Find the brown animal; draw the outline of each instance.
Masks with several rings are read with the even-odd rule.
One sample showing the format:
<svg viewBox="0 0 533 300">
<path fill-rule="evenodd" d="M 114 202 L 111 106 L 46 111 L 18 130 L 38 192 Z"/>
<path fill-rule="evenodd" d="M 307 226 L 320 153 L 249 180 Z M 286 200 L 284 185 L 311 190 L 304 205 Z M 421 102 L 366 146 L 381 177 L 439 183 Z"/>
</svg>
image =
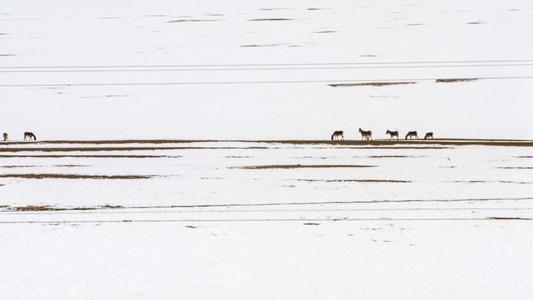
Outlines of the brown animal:
<svg viewBox="0 0 533 300">
<path fill-rule="evenodd" d="M 336 139 L 339 140 L 344 140 L 343 131 L 341 130 L 339 131 L 334 131 L 334 132 L 331 137 L 331 139 L 332 141 Z"/>
<path fill-rule="evenodd" d="M 360 132 L 362 136 L 362 140 L 366 139 L 368 141 L 372 139 L 372 132 L 370 131 L 365 131 L 360 128 L 359 127 L 359 132 Z"/>
<path fill-rule="evenodd" d="M 28 140 L 27 139 L 31 141 L 32 140 L 36 141 L 36 137 L 34 133 L 30 132 L 25 132 L 24 135 L 24 140 Z"/>
<path fill-rule="evenodd" d="M 393 137 L 396 137 L 397 140 L 399 140 L 399 132 L 397 131 L 392 131 L 388 130 L 387 129 L 386 134 L 389 134 L 390 135 L 390 139 L 391 141 Z"/>
<path fill-rule="evenodd" d="M 433 132 L 427 132 L 425 135 L 424 140 L 431 139 L 433 139 Z"/>
<path fill-rule="evenodd" d="M 7 133 L 3 133 L 4 142 L 5 140 L 6 142 L 8 138 L 8 134 Z"/>
<path fill-rule="evenodd" d="M 409 131 L 406 136 L 405 139 L 408 140 L 406 139 L 418 138 L 417 131 Z"/>
</svg>

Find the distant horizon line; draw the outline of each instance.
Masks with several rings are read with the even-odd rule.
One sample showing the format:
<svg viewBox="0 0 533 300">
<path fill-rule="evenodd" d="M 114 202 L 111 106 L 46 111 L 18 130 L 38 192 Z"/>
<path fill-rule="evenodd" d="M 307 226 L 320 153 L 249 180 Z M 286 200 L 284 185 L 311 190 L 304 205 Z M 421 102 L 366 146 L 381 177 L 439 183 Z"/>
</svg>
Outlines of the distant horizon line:
<svg viewBox="0 0 533 300">
<path fill-rule="evenodd" d="M 493 139 L 471 138 L 439 138 L 424 140 L 423 138 L 415 139 L 407 139 L 391 140 L 387 138 L 371 140 L 371 141 L 352 139 L 332 141 L 328 139 L 175 139 L 167 138 L 169 139 L 100 139 L 70 140 L 66 139 L 50 140 L 25 141 L 21 140 L 0 142 L 0 145 L 40 145 L 47 144 L 51 145 L 64 144 L 87 144 L 91 145 L 108 144 L 161 144 L 184 143 L 201 143 L 218 142 L 237 143 L 241 142 L 246 143 L 271 143 L 303 145 L 310 145 L 321 144 L 355 146 L 353 145 L 370 146 L 407 144 L 444 145 L 474 145 L 497 146 L 529 146 L 533 147 L 533 140 L 525 139 Z"/>
</svg>

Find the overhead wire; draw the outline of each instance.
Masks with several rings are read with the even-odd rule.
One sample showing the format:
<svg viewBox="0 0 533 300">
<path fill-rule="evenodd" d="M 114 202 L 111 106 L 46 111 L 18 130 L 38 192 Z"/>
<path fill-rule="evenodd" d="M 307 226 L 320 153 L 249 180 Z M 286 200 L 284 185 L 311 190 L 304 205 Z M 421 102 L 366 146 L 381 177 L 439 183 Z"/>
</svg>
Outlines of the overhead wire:
<svg viewBox="0 0 533 300">
<path fill-rule="evenodd" d="M 84 69 L 107 68 L 255 68 L 278 67 L 302 67 L 317 66 L 321 67 L 336 66 L 351 66 L 355 67 L 359 66 L 376 65 L 408 65 L 406 67 L 420 65 L 437 65 L 433 67 L 439 67 L 438 65 L 444 65 L 441 67 L 452 64 L 509 64 L 514 66 L 519 64 L 530 65 L 533 61 L 528 59 L 520 59 L 518 60 L 461 60 L 439 61 L 395 61 L 373 62 L 334 62 L 312 63 L 267 63 L 245 64 L 155 64 L 139 65 L 137 64 L 125 65 L 57 65 L 13 66 L 0 66 L 0 69 Z"/>
<path fill-rule="evenodd" d="M 340 84 L 386 82 L 394 83 L 395 82 L 408 82 L 410 83 L 420 81 L 435 81 L 443 78 L 418 78 L 414 79 L 404 78 L 398 78 L 396 79 L 385 79 L 363 80 L 358 79 L 354 80 L 347 79 L 345 80 L 268 80 L 246 81 L 204 81 L 156 82 L 140 82 L 88 83 L 39 83 L 35 84 L 31 83 L 27 84 L 0 84 L 0 87 L 82 87 L 105 86 L 161 86 L 184 85 L 227 85 L 250 84 L 302 84 L 315 83 Z M 458 81 L 489 80 L 503 80 L 526 79 L 532 79 L 533 76 L 497 76 L 493 77 L 483 77 L 453 78 L 453 80 Z"/>
<path fill-rule="evenodd" d="M 520 59 L 518 60 L 461 60 L 439 61 L 398 61 L 376 62 L 334 62 L 312 63 L 268 63 L 246 64 L 156 64 L 138 65 L 134 64 L 128 65 L 88 65 L 8 66 L 0 66 L 0 73 L 81 73 L 116 73 L 127 72 L 132 73 L 155 72 L 207 72 L 260 71 L 284 71 L 317 70 L 396 69 L 441 68 L 461 68 L 504 67 L 511 68 L 533 66 L 533 60 Z M 435 81 L 443 78 L 394 78 L 363 80 L 359 79 L 331 79 L 308 80 L 304 79 L 298 80 L 231 80 L 181 81 L 133 82 L 62 82 L 40 83 L 8 83 L 0 84 L 0 87 L 80 87 L 103 86 L 144 86 L 187 85 L 272 84 L 330 83 L 328 84 L 349 83 L 380 82 L 411 81 Z M 491 80 L 532 79 L 533 75 L 523 75 L 521 76 L 473 76 L 452 78 L 456 80 Z"/>
</svg>

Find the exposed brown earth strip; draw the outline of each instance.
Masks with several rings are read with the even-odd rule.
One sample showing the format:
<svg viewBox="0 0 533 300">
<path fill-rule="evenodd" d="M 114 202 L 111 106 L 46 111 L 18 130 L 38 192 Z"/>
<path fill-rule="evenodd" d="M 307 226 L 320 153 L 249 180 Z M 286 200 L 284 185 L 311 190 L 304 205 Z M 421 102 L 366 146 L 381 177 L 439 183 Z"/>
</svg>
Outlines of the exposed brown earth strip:
<svg viewBox="0 0 533 300">
<path fill-rule="evenodd" d="M 124 179 L 128 180 L 133 179 L 148 179 L 154 177 L 150 175 L 95 175 L 73 174 L 50 174 L 45 173 L 43 174 L 0 174 L 0 178 L 13 178 L 36 179 Z"/>
<path fill-rule="evenodd" d="M 144 158 L 180 158 L 180 155 L 173 155 L 175 156 L 169 155 L 0 155 L 0 157 L 21 158 Z"/>
<path fill-rule="evenodd" d="M 247 21 L 253 22 L 257 22 L 272 21 L 290 21 L 293 19 L 283 18 L 263 18 L 259 19 L 251 19 Z"/>
<path fill-rule="evenodd" d="M 104 146 L 100 147 L 44 147 L 6 148 L 0 147 L 0 152 L 31 152 L 29 151 L 38 152 L 91 152 L 114 151 L 135 151 L 158 150 L 193 150 L 226 149 L 230 150 L 243 149 L 267 149 L 267 147 L 164 147 L 150 146 L 138 147 L 134 146 L 130 147 L 107 147 Z"/>
<path fill-rule="evenodd" d="M 396 141 L 387 139 L 367 141 L 354 140 L 332 141 L 328 139 L 320 140 L 297 140 L 293 139 L 281 140 L 177 140 L 74 140 L 58 140 L 35 142 L 6 142 L 0 143 L 0 151 L 46 151 L 43 149 L 51 149 L 55 150 L 72 149 L 71 151 L 96 151 L 93 149 L 101 149 L 110 151 L 119 150 L 153 150 L 166 149 L 170 150 L 179 149 L 268 149 L 265 147 L 258 147 L 254 146 L 248 147 L 208 146 L 203 148 L 201 145 L 189 146 L 171 146 L 172 144 L 205 143 L 258 143 L 310 145 L 326 144 L 331 145 L 371 145 L 375 146 L 388 145 L 400 145 L 404 146 L 419 145 L 447 145 L 451 146 L 462 145 L 507 146 L 533 146 L 533 140 L 480 139 L 470 139 L 441 138 L 430 140 L 402 140 Z M 89 147 L 76 147 L 75 144 L 86 145 L 116 145 L 139 144 L 147 146 L 139 146 L 111 147 L 107 146 Z M 64 146 L 51 148 L 39 147 L 41 145 L 53 145 L 55 144 Z M 18 147 L 10 148 L 14 145 L 24 145 L 24 147 Z M 159 146 L 169 144 L 168 147 Z"/>
<path fill-rule="evenodd" d="M 377 155 L 373 156 L 368 156 L 368 158 L 422 158 L 427 156 L 418 156 L 400 155 Z"/>
<path fill-rule="evenodd" d="M 379 87 L 384 86 L 401 85 L 412 84 L 416 84 L 416 82 L 411 81 L 408 81 L 404 82 L 379 82 L 359 83 L 349 83 L 333 84 L 329 84 L 329 86 L 334 87 L 349 87 L 368 86 L 375 86 Z"/>
<path fill-rule="evenodd" d="M 368 183 L 409 183 L 412 181 L 404 180 L 391 180 L 371 179 L 333 179 L 329 180 L 319 179 L 298 179 L 298 181 L 315 182 L 347 182 Z"/>
<path fill-rule="evenodd" d="M 268 165 L 250 166 L 236 167 L 234 168 L 251 169 L 288 169 L 309 168 L 366 168 L 377 167 L 373 165 L 304 165 L 296 164 L 294 165 Z"/>
<path fill-rule="evenodd" d="M 318 145 L 322 144 L 354 146 L 381 146 L 394 146 L 399 145 L 394 149 L 410 149 L 418 147 L 416 146 L 432 149 L 427 146 L 458 146 L 467 145 L 490 146 L 510 146 L 533 147 L 533 140 L 506 140 L 484 139 L 445 139 L 423 140 L 422 139 L 416 140 L 407 140 L 391 141 L 387 140 L 359 141 L 361 140 L 330 141 L 328 140 L 282 140 L 260 141 L 255 141 L 257 142 L 286 144 L 309 145 Z"/>
<path fill-rule="evenodd" d="M 220 140 L 190 140 L 168 139 L 127 139 L 123 140 L 50 140 L 34 142 L 16 141 L 8 141 L 3 144 L 20 144 L 24 145 L 33 144 L 87 144 L 91 145 L 110 144 L 186 144 L 191 143 L 214 142 L 223 142 Z"/>
<path fill-rule="evenodd" d="M 37 205 L 17 206 L 13 207 L 6 205 L 0 207 L 1 209 L 5 209 L 13 211 L 33 212 L 42 211 L 86 211 L 90 210 L 109 209 L 119 209 L 124 207 L 117 205 L 111 205 L 105 204 L 107 205 L 103 205 L 94 207 L 81 207 L 67 208 L 55 207 L 48 205 Z"/>
<path fill-rule="evenodd" d="M 531 220 L 530 218 L 514 217 L 489 217 L 486 219 L 491 220 Z"/>
<path fill-rule="evenodd" d="M 9 209 L 16 211 L 55 211 L 56 209 L 48 205 L 29 205 L 27 206 L 12 207 Z"/>
<path fill-rule="evenodd" d="M 463 82 L 467 82 L 479 80 L 476 78 L 451 78 L 449 79 L 438 79 L 434 82 L 439 83 L 448 83 Z"/>
<path fill-rule="evenodd" d="M 321 206 L 334 204 L 339 205 L 367 204 L 386 205 L 393 203 L 430 203 L 453 202 L 485 202 L 518 201 L 533 201 L 533 198 L 526 198 L 521 197 L 517 198 L 470 198 L 448 199 L 408 199 L 386 200 L 350 201 L 328 201 L 306 202 L 283 202 L 261 203 L 239 203 L 217 204 L 174 205 L 133 206 L 105 205 L 90 207 L 75 207 L 71 208 L 65 207 L 55 207 L 47 205 L 30 205 L 17 207 L 13 207 L 8 205 L 0 205 L 0 209 L 16 211 L 80 211 L 91 210 L 114 209 L 138 209 L 142 210 L 149 209 L 180 209 L 203 208 L 231 208 L 248 207 L 301 206 Z M 484 219 L 496 219 L 500 218 L 505 219 L 514 219 L 516 218 L 494 217 Z"/>
<path fill-rule="evenodd" d="M 458 183 L 477 184 L 497 183 L 512 184 L 533 184 L 533 182 L 529 181 L 513 181 L 505 180 L 493 181 L 475 180 L 471 180 L 469 181 L 451 181 L 449 182 Z"/>
<path fill-rule="evenodd" d="M 533 167 L 499 167 L 499 169 L 525 169 L 523 170 L 533 169 Z"/>
</svg>

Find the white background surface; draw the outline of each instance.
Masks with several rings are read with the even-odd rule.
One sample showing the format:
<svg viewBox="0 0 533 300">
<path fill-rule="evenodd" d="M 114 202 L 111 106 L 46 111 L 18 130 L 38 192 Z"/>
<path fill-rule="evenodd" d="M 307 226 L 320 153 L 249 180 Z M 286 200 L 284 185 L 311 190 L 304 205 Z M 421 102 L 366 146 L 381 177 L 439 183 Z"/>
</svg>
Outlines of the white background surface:
<svg viewBox="0 0 533 300">
<path fill-rule="evenodd" d="M 50 143 L 1 144 L 0 175 L 0 299 L 530 299 L 533 292 L 530 271 L 533 267 L 531 238 L 531 190 L 531 148 L 525 147 L 462 146 L 438 148 L 428 144 L 420 149 L 262 144 L 248 143 L 193 143 L 191 149 L 125 151 L 41 151 Z M 4 1 L 0 15 L 0 130 L 9 133 L 11 141 L 22 140 L 24 131 L 33 131 L 39 140 L 158 139 L 328 139 L 334 130 L 344 129 L 346 139 L 359 139 L 358 128 L 373 130 L 375 139 L 386 138 L 385 130 L 434 132 L 436 138 L 533 139 L 531 117 L 531 3 L 527 1 L 467 1 L 439 4 L 428 1 L 270 1 L 264 5 L 239 1 L 92 1 Z M 373 165 L 368 168 L 241 169 L 261 165 Z M 414 80 L 416 84 L 388 86 L 330 87 L 329 82 L 368 82 Z M 16 211 L 28 205 L 47 206 L 61 211 Z M 471 82 L 435 83 L 438 78 L 481 78 Z M 156 155 L 152 158 L 114 157 L 82 157 L 86 155 Z M 117 175 L 149 175 L 148 179 L 105 179 Z M 60 179 L 53 176 L 81 175 L 94 179 Z M 39 174 L 43 179 L 27 178 Z"/>
<path fill-rule="evenodd" d="M 12 139 L 21 139 L 23 131 L 34 131 L 40 139 L 160 138 L 179 139 L 327 139 L 333 130 L 344 130 L 348 138 L 357 139 L 359 127 L 374 131 L 376 138 L 384 138 L 386 130 L 435 132 L 436 137 L 457 138 L 505 138 L 532 139 L 529 119 L 531 86 L 531 5 L 528 1 L 468 1 L 439 4 L 428 1 L 327 1 L 270 1 L 264 5 L 254 3 L 202 1 L 193 4 L 177 1 L 131 1 L 126 5 L 121 1 L 4 1 L 1 19 L 0 87 L 3 108 L 0 112 L 0 129 L 11 134 Z M 361 82 L 369 82 L 414 80 L 417 84 L 377 87 L 332 88 L 328 84 L 334 82 Z M 435 83 L 440 78 L 492 78 L 473 82 Z M 117 85 L 140 83 L 155 85 Z"/>
</svg>

